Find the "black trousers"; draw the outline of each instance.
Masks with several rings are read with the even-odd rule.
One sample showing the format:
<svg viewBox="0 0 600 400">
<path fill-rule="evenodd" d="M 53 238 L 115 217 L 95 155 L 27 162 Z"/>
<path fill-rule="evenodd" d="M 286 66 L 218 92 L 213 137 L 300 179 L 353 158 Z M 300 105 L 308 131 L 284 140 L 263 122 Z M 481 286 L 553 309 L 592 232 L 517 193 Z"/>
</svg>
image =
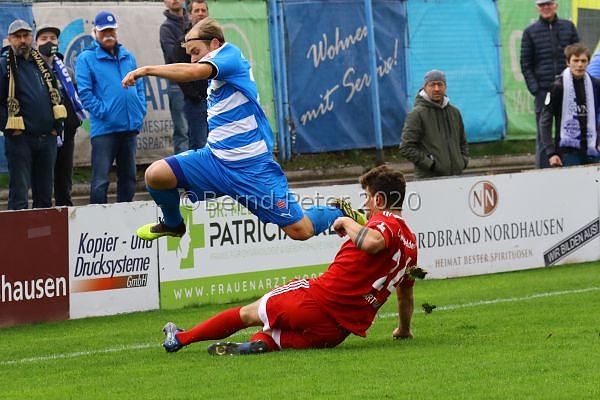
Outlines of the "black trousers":
<svg viewBox="0 0 600 400">
<path fill-rule="evenodd" d="M 63 145 L 57 149 L 57 155 L 55 164 L 54 179 L 54 192 L 55 206 L 73 206 L 71 195 L 72 187 L 73 160 L 74 150 L 74 140 L 76 129 L 72 130 L 65 130 Z"/>
</svg>

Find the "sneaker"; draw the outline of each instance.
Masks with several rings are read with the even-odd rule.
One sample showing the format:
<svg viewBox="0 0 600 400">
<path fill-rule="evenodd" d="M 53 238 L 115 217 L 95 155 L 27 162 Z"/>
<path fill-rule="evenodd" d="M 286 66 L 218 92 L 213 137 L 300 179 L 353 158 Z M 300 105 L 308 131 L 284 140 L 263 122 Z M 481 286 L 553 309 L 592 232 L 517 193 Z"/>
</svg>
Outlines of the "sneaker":
<svg viewBox="0 0 600 400">
<path fill-rule="evenodd" d="M 176 333 L 184 331 L 178 328 L 173 322 L 169 322 L 163 327 L 163 331 L 166 337 L 164 341 L 163 346 L 167 352 L 175 352 L 181 349 L 183 346 L 176 336 Z"/>
<path fill-rule="evenodd" d="M 229 342 L 218 342 L 210 345 L 207 350 L 210 355 L 222 356 L 225 355 L 241 355 L 258 354 L 268 352 L 268 345 L 263 341 L 259 340 L 257 341 L 245 342 L 241 343 Z"/>
<path fill-rule="evenodd" d="M 333 201 L 332 205 L 340 210 L 343 214 L 343 215 L 352 219 L 361 225 L 367 225 L 367 220 L 366 216 L 362 213 L 352 208 L 349 202 L 341 198 L 338 198 Z"/>
<path fill-rule="evenodd" d="M 169 227 L 164 223 L 162 218 L 159 218 L 159 222 L 147 224 L 137 229 L 136 235 L 144 240 L 151 241 L 163 236 L 182 237 L 186 232 L 186 224 L 182 221 L 177 227 L 173 228 Z"/>
</svg>

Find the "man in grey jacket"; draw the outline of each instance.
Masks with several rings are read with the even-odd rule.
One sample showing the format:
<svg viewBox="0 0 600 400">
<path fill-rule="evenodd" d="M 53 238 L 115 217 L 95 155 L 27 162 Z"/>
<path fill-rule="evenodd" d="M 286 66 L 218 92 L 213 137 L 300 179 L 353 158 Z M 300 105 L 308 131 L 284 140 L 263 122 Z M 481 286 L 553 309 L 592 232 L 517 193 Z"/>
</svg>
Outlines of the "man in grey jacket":
<svg viewBox="0 0 600 400">
<path fill-rule="evenodd" d="M 417 95 L 413 109 L 407 114 L 402 133 L 402 140 L 400 146 L 400 154 L 415 165 L 415 173 L 417 178 L 427 178 L 441 176 L 460 175 L 468 163 L 468 147 L 462 117 L 458 109 L 449 103 L 449 99 L 446 95 L 446 76 L 442 71 L 432 70 L 426 73 L 423 89 Z"/>
</svg>

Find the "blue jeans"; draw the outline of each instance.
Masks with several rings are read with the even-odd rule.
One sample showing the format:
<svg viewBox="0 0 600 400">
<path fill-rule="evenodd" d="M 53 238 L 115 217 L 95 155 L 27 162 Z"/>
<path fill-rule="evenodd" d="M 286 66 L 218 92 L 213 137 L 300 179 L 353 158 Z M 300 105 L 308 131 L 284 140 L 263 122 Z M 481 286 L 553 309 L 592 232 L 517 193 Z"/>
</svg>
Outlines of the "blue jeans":
<svg viewBox="0 0 600 400">
<path fill-rule="evenodd" d="M 169 108 L 173 125 L 173 141 L 174 153 L 178 154 L 189 149 L 188 128 L 184 113 L 184 95 L 180 88 L 177 84 L 170 84 L 168 90 Z"/>
<path fill-rule="evenodd" d="M 109 174 L 113 163 L 116 159 L 117 179 L 117 202 L 130 202 L 134 198 L 136 187 L 136 156 L 137 132 L 117 132 L 93 137 L 91 138 L 92 154 L 91 160 L 92 174 L 92 178 L 90 192 L 90 204 L 103 204 L 107 203 L 107 194 L 109 183 Z"/>
<path fill-rule="evenodd" d="M 52 207 L 52 196 L 54 173 L 54 167 L 57 151 L 57 137 L 51 134 L 37 135 L 23 133 L 16 136 L 8 134 L 5 138 L 5 148 L 9 172 L 9 189 L 8 210 L 28 209 L 28 192 L 30 187 L 32 191 L 33 208 L 45 208 Z"/>
<path fill-rule="evenodd" d="M 194 150 L 204 147 L 206 145 L 208 132 L 207 113 L 207 103 L 206 99 L 196 102 L 190 99 L 186 98 L 184 100 L 184 112 L 188 123 L 189 131 L 189 149 Z"/>
</svg>

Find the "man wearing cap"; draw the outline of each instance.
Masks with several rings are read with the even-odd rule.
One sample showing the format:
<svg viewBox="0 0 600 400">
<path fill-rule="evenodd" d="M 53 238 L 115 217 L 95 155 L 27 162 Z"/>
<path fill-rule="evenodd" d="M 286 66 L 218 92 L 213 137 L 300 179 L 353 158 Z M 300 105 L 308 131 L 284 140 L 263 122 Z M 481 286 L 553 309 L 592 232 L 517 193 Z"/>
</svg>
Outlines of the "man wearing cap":
<svg viewBox="0 0 600 400">
<path fill-rule="evenodd" d="M 90 118 L 92 155 L 91 159 L 92 175 L 90 194 L 90 204 L 107 204 L 107 193 L 109 182 L 109 175 L 112 165 L 116 160 L 117 176 L 117 202 L 132 202 L 136 188 L 136 141 L 146 113 L 146 103 L 142 79 L 135 85 L 126 89 L 121 88 L 121 81 L 127 73 L 137 68 L 135 57 L 117 41 L 117 20 L 111 12 L 102 11 L 95 17 L 93 33 L 96 40 L 78 56 L 75 67 L 79 95 Z"/>
<path fill-rule="evenodd" d="M 9 46 L 3 49 L 0 59 L 0 129 L 5 133 L 5 143 L 9 172 L 9 189 L 8 210 L 28 209 L 28 192 L 31 187 L 33 208 L 46 208 L 52 206 L 53 174 L 57 150 L 57 135 L 61 133 L 63 120 L 66 116 L 66 110 L 62 104 L 56 80 L 50 72 L 49 68 L 38 51 L 32 48 L 32 28 L 26 21 L 18 19 L 11 23 L 8 30 L 8 38 Z"/>
<path fill-rule="evenodd" d="M 77 129 L 86 117 L 73 80 L 73 71 L 63 63 L 64 57 L 58 51 L 60 31 L 58 27 L 47 24 L 43 24 L 37 27 L 35 37 L 36 47 L 54 74 L 67 112 L 67 116 L 64 122 L 63 136 L 58 136 L 59 144 L 54 171 L 54 197 L 56 206 L 73 206 L 71 195 L 73 165 L 74 139 Z"/>
<path fill-rule="evenodd" d="M 462 116 L 458 109 L 449 103 L 449 99 L 446 95 L 446 77 L 443 71 L 431 70 L 425 74 L 423 87 L 416 97 L 413 109 L 408 113 L 403 128 L 400 149 L 400 154 L 415 165 L 415 174 L 417 178 L 427 178 L 441 176 L 460 175 L 468 163 L 468 149 Z"/>
<path fill-rule="evenodd" d="M 557 14 L 558 4 L 553 0 L 534 0 L 539 14 L 539 19 L 525 29 L 522 36 L 520 61 L 522 73 L 529 91 L 534 97 L 534 106 L 536 117 L 536 168 L 549 168 L 548 160 L 544 152 L 540 135 L 539 120 L 544 104 L 544 100 L 555 77 L 561 74 L 566 67 L 563 51 L 569 45 L 580 41 L 576 28 L 571 21 L 558 18 Z"/>
</svg>

